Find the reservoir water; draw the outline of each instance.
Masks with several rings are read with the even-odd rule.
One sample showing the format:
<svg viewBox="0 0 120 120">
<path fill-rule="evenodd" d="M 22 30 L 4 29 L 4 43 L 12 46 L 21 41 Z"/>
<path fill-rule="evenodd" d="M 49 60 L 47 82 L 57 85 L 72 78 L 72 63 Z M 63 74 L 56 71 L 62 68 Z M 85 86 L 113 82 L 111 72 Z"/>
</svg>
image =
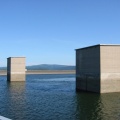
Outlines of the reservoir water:
<svg viewBox="0 0 120 120">
<path fill-rule="evenodd" d="M 52 75 L 27 75 L 26 78 L 26 82 L 15 82 L 7 83 L 6 78 L 7 80 L 6 76 L 0 76 L 0 115 L 9 118 L 13 120 L 120 120 L 120 93 L 99 94 L 93 93 L 76 93 L 75 88 L 75 75 L 56 75 L 50 74 Z"/>
</svg>

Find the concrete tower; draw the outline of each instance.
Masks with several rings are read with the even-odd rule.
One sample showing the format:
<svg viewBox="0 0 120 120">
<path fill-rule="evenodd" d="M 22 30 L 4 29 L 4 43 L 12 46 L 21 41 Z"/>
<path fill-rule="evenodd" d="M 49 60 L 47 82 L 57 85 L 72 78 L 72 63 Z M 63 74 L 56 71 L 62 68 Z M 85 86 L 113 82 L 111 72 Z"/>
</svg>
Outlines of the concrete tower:
<svg viewBox="0 0 120 120">
<path fill-rule="evenodd" d="M 10 81 L 25 81 L 25 73 L 26 75 L 25 70 L 26 72 L 25 65 L 25 59 L 27 58 L 23 57 L 10 57 L 8 58 L 7 59 L 7 80 Z"/>
<path fill-rule="evenodd" d="M 99 44 L 101 45 L 96 45 L 83 48 L 77 49 L 76 50 L 76 90 L 79 91 L 86 91 L 102 93 L 116 92 L 120 92 L 120 45 L 103 45 Z"/>
</svg>

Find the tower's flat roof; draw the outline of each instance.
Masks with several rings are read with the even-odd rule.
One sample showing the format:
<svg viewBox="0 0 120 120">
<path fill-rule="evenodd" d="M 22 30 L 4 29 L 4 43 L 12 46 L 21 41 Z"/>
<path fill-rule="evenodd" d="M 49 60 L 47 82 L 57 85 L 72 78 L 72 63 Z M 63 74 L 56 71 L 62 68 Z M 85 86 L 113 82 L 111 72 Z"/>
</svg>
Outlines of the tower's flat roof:
<svg viewBox="0 0 120 120">
<path fill-rule="evenodd" d="M 25 57 L 9 57 L 6 59 L 13 58 L 27 58 Z"/>
<path fill-rule="evenodd" d="M 120 44 L 99 44 L 97 45 L 104 46 L 120 46 Z"/>
<path fill-rule="evenodd" d="M 75 49 L 76 50 L 84 49 L 93 47 L 102 46 L 120 46 L 120 44 L 98 44 L 94 45 L 81 48 Z"/>
</svg>

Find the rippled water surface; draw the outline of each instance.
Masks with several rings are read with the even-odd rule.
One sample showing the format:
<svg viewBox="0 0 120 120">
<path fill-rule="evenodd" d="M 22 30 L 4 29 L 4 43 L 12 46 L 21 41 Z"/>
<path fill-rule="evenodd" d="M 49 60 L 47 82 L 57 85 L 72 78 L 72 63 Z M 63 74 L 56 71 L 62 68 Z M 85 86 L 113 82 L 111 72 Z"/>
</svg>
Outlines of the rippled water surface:
<svg viewBox="0 0 120 120">
<path fill-rule="evenodd" d="M 27 75 L 26 78 L 26 82 L 15 82 L 7 83 L 6 78 L 6 76 L 0 76 L 0 115 L 10 118 L 14 120 L 120 120 L 120 93 L 99 94 L 91 93 L 76 93 L 75 90 L 75 75 Z"/>
</svg>

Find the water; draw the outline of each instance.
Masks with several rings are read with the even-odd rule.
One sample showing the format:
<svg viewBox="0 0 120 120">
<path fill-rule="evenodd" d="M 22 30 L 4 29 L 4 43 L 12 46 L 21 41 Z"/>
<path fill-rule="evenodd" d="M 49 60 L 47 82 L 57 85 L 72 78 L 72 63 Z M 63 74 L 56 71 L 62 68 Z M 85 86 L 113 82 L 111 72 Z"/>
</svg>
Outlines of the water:
<svg viewBox="0 0 120 120">
<path fill-rule="evenodd" d="M 120 120 L 120 93 L 99 94 L 91 93 L 76 93 L 75 90 L 75 75 L 27 75 L 26 78 L 26 82 L 15 82 L 7 83 L 6 78 L 6 76 L 0 76 L 0 115 L 10 118 L 14 120 Z"/>
</svg>

